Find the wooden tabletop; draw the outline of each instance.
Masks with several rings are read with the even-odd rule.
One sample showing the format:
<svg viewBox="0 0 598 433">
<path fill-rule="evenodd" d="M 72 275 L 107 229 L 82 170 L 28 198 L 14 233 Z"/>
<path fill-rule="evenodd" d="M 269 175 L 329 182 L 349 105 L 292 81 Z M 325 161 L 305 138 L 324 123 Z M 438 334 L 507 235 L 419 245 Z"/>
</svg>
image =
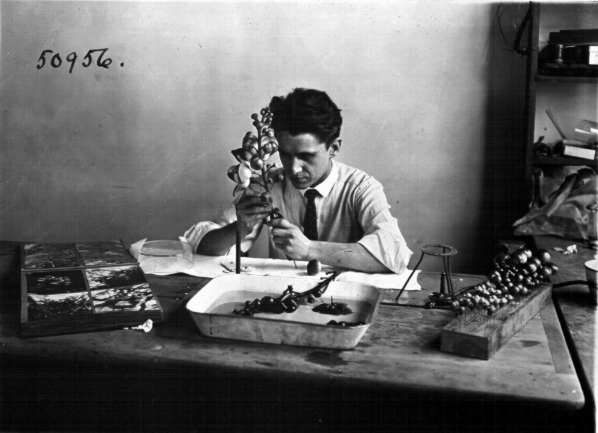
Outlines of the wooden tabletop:
<svg viewBox="0 0 598 433">
<path fill-rule="evenodd" d="M 126 360 L 165 365 L 188 364 L 207 369 L 225 369 L 246 374 L 275 374 L 282 378 L 287 375 L 313 381 L 331 381 L 391 389 L 397 393 L 413 390 L 429 393 L 448 392 L 508 401 L 540 402 L 564 409 L 580 409 L 584 404 L 584 398 L 553 305 L 548 305 L 488 361 L 471 359 L 439 352 L 440 329 L 453 318 L 453 312 L 419 307 L 381 305 L 378 316 L 360 343 L 354 350 L 342 351 L 260 344 L 211 339 L 200 335 L 183 307 L 185 302 L 209 280 L 180 275 L 167 277 L 148 276 L 148 280 L 166 311 L 167 319 L 147 334 L 131 330 L 119 330 L 24 339 L 18 337 L 18 280 L 14 274 L 18 268 L 13 244 L 5 243 L 0 248 L 0 270 L 2 286 L 0 294 L 0 354 L 35 356 L 42 354 L 58 360 L 78 359 L 99 362 Z M 420 281 L 423 287 L 436 287 L 437 282 L 426 281 L 425 274 Z"/>
<path fill-rule="evenodd" d="M 578 358 L 581 369 L 582 380 L 587 384 L 595 397 L 595 375 L 594 368 L 596 349 L 596 323 L 597 309 L 590 301 L 589 287 L 584 284 L 574 284 L 555 288 L 552 293 L 557 308 L 561 314 L 565 324 L 566 332 L 570 335 L 574 353 Z M 559 272 L 552 277 L 553 283 L 557 284 L 572 281 L 586 281 L 584 263 L 594 258 L 597 252 L 589 248 L 585 243 L 566 240 L 550 236 L 538 236 L 534 239 L 537 247 L 549 250 L 553 260 L 559 267 Z M 573 244 L 577 244 L 577 253 L 566 255 L 560 252 L 555 251 L 553 247 L 564 248 Z"/>
</svg>

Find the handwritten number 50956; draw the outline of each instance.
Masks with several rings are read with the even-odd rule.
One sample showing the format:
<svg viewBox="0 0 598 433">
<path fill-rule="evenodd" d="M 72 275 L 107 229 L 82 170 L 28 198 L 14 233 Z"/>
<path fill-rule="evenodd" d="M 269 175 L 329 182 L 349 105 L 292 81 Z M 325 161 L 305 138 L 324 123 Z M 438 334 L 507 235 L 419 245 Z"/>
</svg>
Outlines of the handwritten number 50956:
<svg viewBox="0 0 598 433">
<path fill-rule="evenodd" d="M 92 65 L 95 53 L 100 53 L 95 58 L 97 67 L 108 69 L 112 62 L 112 59 L 108 57 L 104 57 L 109 48 L 102 48 L 100 49 L 94 49 L 88 50 L 83 59 L 80 65 L 86 68 Z M 41 52 L 36 68 L 39 70 L 43 68 L 48 62 L 48 58 L 51 66 L 58 69 L 62 64 L 63 60 L 60 54 L 51 50 L 46 49 Z M 77 52 L 71 52 L 66 56 L 65 60 L 70 63 L 69 73 L 72 73 L 78 57 Z"/>
</svg>

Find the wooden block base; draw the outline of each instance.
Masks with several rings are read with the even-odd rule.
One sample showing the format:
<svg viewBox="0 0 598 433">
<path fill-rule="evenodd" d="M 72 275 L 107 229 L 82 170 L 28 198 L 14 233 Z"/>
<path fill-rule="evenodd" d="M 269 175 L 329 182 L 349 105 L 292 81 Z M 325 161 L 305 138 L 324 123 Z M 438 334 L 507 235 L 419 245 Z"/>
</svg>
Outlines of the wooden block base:
<svg viewBox="0 0 598 433">
<path fill-rule="evenodd" d="M 441 335 L 441 351 L 469 357 L 488 360 L 498 350 L 551 300 L 551 285 L 547 284 L 533 290 L 531 294 L 511 303 L 496 311 L 493 315 L 489 316 L 484 312 L 477 310 L 469 311 L 459 316 L 443 328 Z"/>
</svg>

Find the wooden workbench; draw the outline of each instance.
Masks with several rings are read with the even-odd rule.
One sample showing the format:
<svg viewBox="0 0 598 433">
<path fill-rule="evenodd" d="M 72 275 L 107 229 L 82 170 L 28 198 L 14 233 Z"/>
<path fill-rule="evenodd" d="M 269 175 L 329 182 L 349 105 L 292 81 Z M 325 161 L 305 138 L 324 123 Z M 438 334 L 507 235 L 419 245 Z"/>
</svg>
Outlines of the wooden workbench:
<svg viewBox="0 0 598 433">
<path fill-rule="evenodd" d="M 553 297 L 556 308 L 563 323 L 563 327 L 578 371 L 582 386 L 585 390 L 588 411 L 595 417 L 596 378 L 595 374 L 596 346 L 596 318 L 598 310 L 596 306 L 591 304 L 588 285 L 583 284 L 575 284 L 554 288 Z M 551 236 L 538 236 L 534 238 L 537 247 L 549 250 L 555 263 L 559 266 L 560 270 L 552 279 L 554 284 L 572 281 L 586 281 L 584 263 L 594 258 L 598 252 L 591 249 L 584 242 L 576 242 Z M 555 251 L 553 247 L 564 248 L 573 244 L 577 244 L 577 253 L 566 255 Z"/>
<path fill-rule="evenodd" d="M 343 432 L 350 425 L 389 427 L 397 424 L 431 430 L 478 431 L 491 425 L 495 431 L 521 431 L 522 426 L 540 426 L 545 430 L 557 426 L 575 427 L 577 413 L 585 405 L 584 396 L 553 306 L 549 305 L 489 361 L 469 359 L 439 352 L 440 329 L 454 317 L 450 311 L 381 305 L 377 319 L 355 350 L 341 351 L 270 345 L 210 339 L 199 335 L 183 306 L 208 280 L 186 276 L 147 277 L 166 312 L 167 320 L 146 334 L 131 329 L 24 339 L 18 338 L 18 286 L 15 244 L 5 243 L 0 246 L 0 267 L 2 285 L 0 295 L 0 354 L 4 372 L 10 371 L 11 379 L 3 378 L 3 422 L 12 427 L 28 422 L 27 410 L 33 409 L 42 418 L 35 421 L 42 423 L 48 416 L 57 422 L 56 411 L 65 410 L 81 424 L 77 412 L 103 410 L 101 420 L 87 413 L 84 418 L 108 428 L 162 426 L 166 431 L 175 420 L 190 424 L 214 425 L 221 421 L 238 427 L 247 423 L 269 426 L 302 425 L 309 431 L 343 425 Z M 110 424 L 114 410 L 125 417 L 115 424 Z M 420 283 L 425 288 L 435 285 L 424 277 Z"/>
</svg>

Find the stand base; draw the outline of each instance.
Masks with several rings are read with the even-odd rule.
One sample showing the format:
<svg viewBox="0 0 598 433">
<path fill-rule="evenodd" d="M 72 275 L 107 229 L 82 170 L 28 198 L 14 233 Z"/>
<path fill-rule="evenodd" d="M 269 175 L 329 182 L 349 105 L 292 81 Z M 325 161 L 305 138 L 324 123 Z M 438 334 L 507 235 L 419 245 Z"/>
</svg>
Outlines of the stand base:
<svg viewBox="0 0 598 433">
<path fill-rule="evenodd" d="M 449 296 L 451 295 L 435 292 L 429 296 L 428 300 L 425 305 L 425 308 L 433 308 L 452 309 L 452 303 L 456 297 Z"/>
</svg>

